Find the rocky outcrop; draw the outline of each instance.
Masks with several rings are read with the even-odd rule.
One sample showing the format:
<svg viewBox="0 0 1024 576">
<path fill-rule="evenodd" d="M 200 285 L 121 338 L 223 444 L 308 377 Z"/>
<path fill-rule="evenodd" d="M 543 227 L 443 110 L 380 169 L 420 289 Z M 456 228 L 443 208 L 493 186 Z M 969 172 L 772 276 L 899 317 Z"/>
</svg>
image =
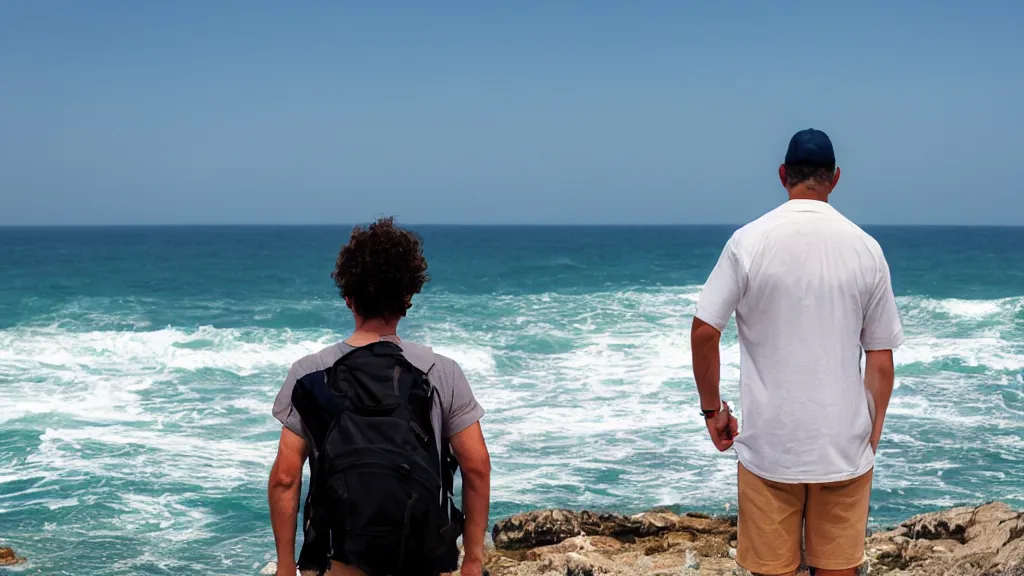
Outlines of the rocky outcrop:
<svg viewBox="0 0 1024 576">
<path fill-rule="evenodd" d="M 701 515 L 679 515 L 664 511 L 654 511 L 631 516 L 562 510 L 550 510 L 517 515 L 497 523 L 492 532 L 495 548 L 488 553 L 487 568 L 493 576 L 694 575 L 700 574 L 729 575 L 746 574 L 734 563 L 736 538 L 735 519 L 709 517 Z M 915 516 L 893 530 L 872 535 L 867 539 L 868 573 L 895 576 L 1024 576 L 1024 515 L 1000 502 L 973 508 L 958 508 Z"/>
<path fill-rule="evenodd" d="M 692 515 L 680 516 L 671 512 L 655 511 L 630 516 L 586 511 L 578 513 L 566 510 L 547 510 L 513 516 L 496 524 L 491 532 L 495 548 L 509 550 L 526 549 L 555 544 L 576 536 L 594 536 L 609 537 L 626 542 L 671 532 L 696 536 L 702 534 L 714 534 L 726 536 L 735 532 L 735 523 L 727 519 L 713 519 L 704 515 Z"/>
<path fill-rule="evenodd" d="M 908 520 L 895 530 L 870 536 L 867 543 L 869 555 L 874 557 L 880 572 L 894 575 L 913 574 L 977 574 L 1024 573 L 1024 515 L 1005 504 L 996 502 L 973 508 L 959 508 L 919 515 Z"/>
<path fill-rule="evenodd" d="M 0 547 L 0 566 L 4 566 L 23 563 L 25 559 L 17 556 L 12 548 L 8 547 Z"/>
<path fill-rule="evenodd" d="M 492 536 L 496 548 L 513 550 L 539 547 L 558 543 L 583 533 L 576 513 L 568 510 L 547 510 L 538 512 L 513 516 L 496 524 L 493 529 Z"/>
</svg>

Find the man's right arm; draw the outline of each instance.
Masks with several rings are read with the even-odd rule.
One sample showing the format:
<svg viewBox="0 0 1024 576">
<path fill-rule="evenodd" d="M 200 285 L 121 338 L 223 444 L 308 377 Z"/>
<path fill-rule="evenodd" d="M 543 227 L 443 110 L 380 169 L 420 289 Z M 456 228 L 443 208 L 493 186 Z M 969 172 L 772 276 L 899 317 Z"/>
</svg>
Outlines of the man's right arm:
<svg viewBox="0 0 1024 576">
<path fill-rule="evenodd" d="M 307 456 L 307 444 L 304 439 L 287 428 L 282 428 L 278 453 L 270 475 L 268 486 L 268 496 L 272 527 L 274 535 L 278 561 L 277 575 L 295 576 L 296 570 L 295 543 L 303 467 Z"/>
</svg>

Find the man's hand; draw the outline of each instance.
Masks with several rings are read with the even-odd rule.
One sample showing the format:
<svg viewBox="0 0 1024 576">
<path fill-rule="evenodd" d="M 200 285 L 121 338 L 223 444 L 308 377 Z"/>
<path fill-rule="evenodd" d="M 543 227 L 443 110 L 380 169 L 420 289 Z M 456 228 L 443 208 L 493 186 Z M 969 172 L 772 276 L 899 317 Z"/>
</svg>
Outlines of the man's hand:
<svg viewBox="0 0 1024 576">
<path fill-rule="evenodd" d="M 482 576 L 483 573 L 482 560 L 474 558 L 468 558 L 463 561 L 460 571 L 460 576 Z"/>
<path fill-rule="evenodd" d="M 276 576 L 296 576 L 297 572 L 296 564 L 292 560 L 289 564 L 285 558 L 285 563 L 279 562 L 277 566 Z"/>
<path fill-rule="evenodd" d="M 732 414 L 727 402 L 722 401 L 723 409 L 713 417 L 706 421 L 707 427 L 713 443 L 719 451 L 725 452 L 732 447 L 736 436 L 738 435 L 738 421 Z"/>
</svg>

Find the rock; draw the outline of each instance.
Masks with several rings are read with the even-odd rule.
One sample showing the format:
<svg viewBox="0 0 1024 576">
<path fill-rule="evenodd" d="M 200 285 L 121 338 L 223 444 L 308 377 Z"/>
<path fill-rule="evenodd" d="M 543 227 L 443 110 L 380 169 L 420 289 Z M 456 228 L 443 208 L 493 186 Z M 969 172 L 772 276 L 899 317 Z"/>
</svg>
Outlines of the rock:
<svg viewBox="0 0 1024 576">
<path fill-rule="evenodd" d="M 726 519 L 656 510 L 630 516 L 588 512 L 574 513 L 562 510 L 532 513 L 513 518 L 495 527 L 495 542 L 507 545 L 489 552 L 485 565 L 493 576 L 685 576 L 745 574 L 735 563 L 736 528 Z M 914 516 L 892 531 L 870 534 L 866 539 L 871 574 L 886 576 L 1024 576 L 1024 568 L 1011 568 L 1015 563 L 1024 559 L 1024 526 L 1021 514 L 1002 504 L 995 503 L 973 508 L 959 508 Z M 526 542 L 547 539 L 547 544 L 534 546 Z"/>
<path fill-rule="evenodd" d="M 492 537 L 495 547 L 501 549 L 523 549 L 555 544 L 572 537 L 578 536 L 582 533 L 578 516 L 573 512 L 566 510 L 549 510 L 516 515 L 497 523 L 492 530 Z"/>
<path fill-rule="evenodd" d="M 273 561 L 267 563 L 259 573 L 260 575 L 267 576 L 272 576 L 276 574 L 277 570 L 277 563 Z"/>
<path fill-rule="evenodd" d="M 697 543 L 695 549 L 702 556 L 708 558 L 728 558 L 729 543 L 720 538 L 711 536 L 707 536 L 701 538 Z"/>
<path fill-rule="evenodd" d="M 902 551 L 902 555 L 904 559 L 910 562 L 914 562 L 924 560 L 931 556 L 932 552 L 933 544 L 926 540 L 913 540 Z"/>
<path fill-rule="evenodd" d="M 1012 520 L 1018 520 L 1020 515 L 1009 507 L 1007 504 L 1000 502 L 995 502 L 984 505 L 978 508 L 975 513 L 974 520 L 974 524 L 995 523 L 1000 523 Z"/>
<path fill-rule="evenodd" d="M 605 552 L 612 552 L 620 550 L 623 548 L 623 544 L 618 540 L 614 538 L 602 536 L 590 536 L 589 539 L 591 544 L 595 550 Z"/>
<path fill-rule="evenodd" d="M 578 536 L 564 540 L 556 544 L 535 548 L 528 551 L 525 557 L 528 560 L 544 560 L 553 556 L 590 551 L 595 549 L 589 538 L 585 536 Z"/>
<path fill-rule="evenodd" d="M 598 573 L 598 568 L 588 559 L 577 554 L 568 554 L 565 559 L 565 576 L 593 576 Z"/>
<path fill-rule="evenodd" d="M 637 535 L 642 536 L 647 536 L 656 535 L 676 528 L 680 520 L 679 516 L 670 512 L 650 512 L 637 515 L 633 519 L 639 522 L 639 530 Z"/>
<path fill-rule="evenodd" d="M 645 556 L 649 556 L 666 552 L 672 547 L 669 540 L 661 539 L 645 547 L 643 552 Z"/>
<path fill-rule="evenodd" d="M 933 545 L 933 553 L 936 549 L 940 550 L 936 553 L 942 554 L 945 553 L 952 554 L 957 552 L 965 546 L 954 540 L 937 540 L 930 543 Z"/>
<path fill-rule="evenodd" d="M 1014 567 L 1019 568 L 1021 573 L 1024 574 L 1024 537 L 1018 537 L 1007 545 L 997 554 L 992 558 L 991 565 L 994 567 L 1009 568 Z"/>
<path fill-rule="evenodd" d="M 975 509 L 967 507 L 961 507 L 944 511 L 928 513 L 916 516 L 903 523 L 903 527 L 908 528 L 908 535 L 913 539 L 953 539 L 963 542 L 967 531 L 974 521 Z"/>
<path fill-rule="evenodd" d="M 881 540 L 891 539 L 896 537 L 907 536 L 910 532 L 907 527 L 902 526 L 890 531 L 875 533 L 868 537 L 869 541 L 882 539 Z"/>
<path fill-rule="evenodd" d="M 699 559 L 690 549 L 686 553 L 686 559 L 685 563 L 684 568 L 688 570 L 698 570 L 701 565 Z"/>
<path fill-rule="evenodd" d="M 721 533 L 731 529 L 728 519 L 715 519 L 702 515 L 691 515 L 681 516 L 672 512 L 662 511 L 645 512 L 629 517 L 617 514 L 599 513 L 584 511 L 579 514 L 579 526 L 586 535 L 598 535 L 622 538 L 627 536 L 638 537 L 652 536 L 671 531 L 682 531 L 687 530 L 699 533 Z"/>
<path fill-rule="evenodd" d="M 570 553 L 562 557 L 560 562 L 553 562 L 549 565 L 560 572 L 564 571 L 565 576 L 594 576 L 598 574 L 609 573 L 615 572 L 614 564 L 603 558 L 597 557 L 591 557 L 576 553 Z"/>
<path fill-rule="evenodd" d="M 17 556 L 12 548 L 8 547 L 0 547 L 0 566 L 4 566 L 18 564 L 26 562 L 25 558 Z"/>
<path fill-rule="evenodd" d="M 998 524 L 990 523 L 976 524 L 969 529 L 966 536 L 966 543 L 957 554 L 958 559 L 969 556 L 982 555 L 994 556 L 1011 538 L 1011 526 L 1006 523 Z"/>
<path fill-rule="evenodd" d="M 579 514 L 579 523 L 582 530 L 588 535 L 615 536 L 635 535 L 639 531 L 640 521 L 619 514 L 599 513 L 584 511 Z"/>
</svg>

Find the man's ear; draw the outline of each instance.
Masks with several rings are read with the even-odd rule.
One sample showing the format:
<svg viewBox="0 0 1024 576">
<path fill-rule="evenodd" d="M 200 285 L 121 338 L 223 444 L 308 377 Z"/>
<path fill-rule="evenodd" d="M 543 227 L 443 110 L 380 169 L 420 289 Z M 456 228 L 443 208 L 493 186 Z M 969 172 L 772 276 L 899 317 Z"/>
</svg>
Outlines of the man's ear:
<svg viewBox="0 0 1024 576">
<path fill-rule="evenodd" d="M 841 171 L 841 169 L 837 166 L 835 170 L 835 171 L 832 183 L 832 188 L 834 189 L 837 185 L 840 179 Z"/>
<path fill-rule="evenodd" d="M 353 307 L 351 298 L 345 296 L 344 300 L 346 304 L 347 307 L 351 310 L 353 310 Z"/>
<path fill-rule="evenodd" d="M 783 187 L 788 189 L 787 184 L 786 173 L 786 169 L 785 164 L 780 164 L 778 171 L 780 181 Z"/>
</svg>

